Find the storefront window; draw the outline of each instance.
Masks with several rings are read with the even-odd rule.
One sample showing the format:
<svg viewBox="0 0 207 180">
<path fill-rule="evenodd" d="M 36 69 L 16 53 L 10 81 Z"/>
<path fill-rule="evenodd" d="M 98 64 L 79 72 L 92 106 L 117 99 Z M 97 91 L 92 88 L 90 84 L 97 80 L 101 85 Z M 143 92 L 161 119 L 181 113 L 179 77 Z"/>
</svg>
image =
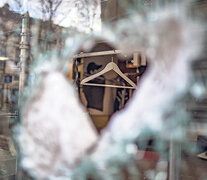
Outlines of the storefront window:
<svg viewBox="0 0 207 180">
<path fill-rule="evenodd" d="M 96 0 L 92 1 L 82 0 L 55 0 L 15 1 L 0 2 L 0 140 L 0 179 L 11 180 L 48 179 L 52 180 L 61 179 L 83 179 L 106 180 L 139 179 L 160 180 L 193 179 L 204 180 L 207 176 L 207 110 L 206 77 L 207 65 L 205 48 L 206 44 L 206 30 L 205 23 L 207 2 L 203 1 L 151 0 Z"/>
</svg>

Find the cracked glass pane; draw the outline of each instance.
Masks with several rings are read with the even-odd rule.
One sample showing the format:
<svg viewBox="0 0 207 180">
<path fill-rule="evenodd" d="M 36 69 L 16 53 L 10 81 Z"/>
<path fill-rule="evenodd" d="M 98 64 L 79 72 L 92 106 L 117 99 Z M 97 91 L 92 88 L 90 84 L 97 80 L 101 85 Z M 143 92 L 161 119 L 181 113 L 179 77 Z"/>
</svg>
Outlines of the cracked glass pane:
<svg viewBox="0 0 207 180">
<path fill-rule="evenodd" d="M 0 178 L 21 179 L 97 179 L 110 180 L 133 179 L 170 180 L 187 178 L 196 179 L 206 179 L 207 130 L 206 115 L 207 110 L 206 101 L 206 54 L 205 50 L 206 42 L 206 1 L 146 0 L 35 0 L 9 0 L 0 2 L 0 34 L 1 48 L 0 52 L 1 84 L 0 158 Z"/>
</svg>

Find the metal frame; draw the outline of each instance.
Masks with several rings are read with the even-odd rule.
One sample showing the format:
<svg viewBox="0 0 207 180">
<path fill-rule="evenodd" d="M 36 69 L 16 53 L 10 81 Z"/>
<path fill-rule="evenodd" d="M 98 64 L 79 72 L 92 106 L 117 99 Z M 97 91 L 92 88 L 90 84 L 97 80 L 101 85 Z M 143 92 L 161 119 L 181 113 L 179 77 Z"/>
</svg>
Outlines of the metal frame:
<svg viewBox="0 0 207 180">
<path fill-rule="evenodd" d="M 109 51 L 102 51 L 98 52 L 86 53 L 81 53 L 74 56 L 72 57 L 75 58 L 79 58 L 92 57 L 99 56 L 110 55 L 121 54 L 122 51 L 120 50 L 111 50 Z"/>
</svg>

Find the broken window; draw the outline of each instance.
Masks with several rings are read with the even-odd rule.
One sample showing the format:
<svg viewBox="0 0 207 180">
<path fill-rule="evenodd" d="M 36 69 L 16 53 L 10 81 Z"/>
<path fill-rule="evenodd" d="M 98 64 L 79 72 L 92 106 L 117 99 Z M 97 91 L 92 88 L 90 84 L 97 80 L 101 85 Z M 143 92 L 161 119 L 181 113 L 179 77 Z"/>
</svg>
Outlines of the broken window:
<svg viewBox="0 0 207 180">
<path fill-rule="evenodd" d="M 205 21 L 206 1 L 195 1 L 185 2 L 155 0 L 129 0 L 125 1 L 115 0 L 92 1 L 84 0 L 27 1 L 15 0 L 2 3 L 0 12 L 1 55 L 1 118 L 0 165 L 0 178 L 29 179 L 157 179 L 206 179 L 206 154 L 207 150 L 206 135 L 206 82 Z"/>
</svg>

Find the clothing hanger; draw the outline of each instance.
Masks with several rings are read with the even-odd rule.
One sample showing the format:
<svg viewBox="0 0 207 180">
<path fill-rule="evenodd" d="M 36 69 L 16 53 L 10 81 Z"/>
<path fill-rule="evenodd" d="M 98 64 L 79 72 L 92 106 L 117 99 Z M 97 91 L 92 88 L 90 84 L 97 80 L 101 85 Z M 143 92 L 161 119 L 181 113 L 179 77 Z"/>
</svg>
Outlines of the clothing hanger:
<svg viewBox="0 0 207 180">
<path fill-rule="evenodd" d="M 113 60 L 112 58 L 112 62 L 108 63 L 105 68 L 101 71 L 82 80 L 80 84 L 82 85 L 93 86 L 112 87 L 115 88 L 121 88 L 136 89 L 136 84 L 133 82 L 126 76 L 122 73 L 117 65 L 113 61 Z M 108 72 L 112 70 L 115 71 L 118 75 L 122 77 L 125 81 L 130 85 L 132 86 L 126 86 L 112 85 L 104 84 L 88 83 L 88 82 Z"/>
</svg>

